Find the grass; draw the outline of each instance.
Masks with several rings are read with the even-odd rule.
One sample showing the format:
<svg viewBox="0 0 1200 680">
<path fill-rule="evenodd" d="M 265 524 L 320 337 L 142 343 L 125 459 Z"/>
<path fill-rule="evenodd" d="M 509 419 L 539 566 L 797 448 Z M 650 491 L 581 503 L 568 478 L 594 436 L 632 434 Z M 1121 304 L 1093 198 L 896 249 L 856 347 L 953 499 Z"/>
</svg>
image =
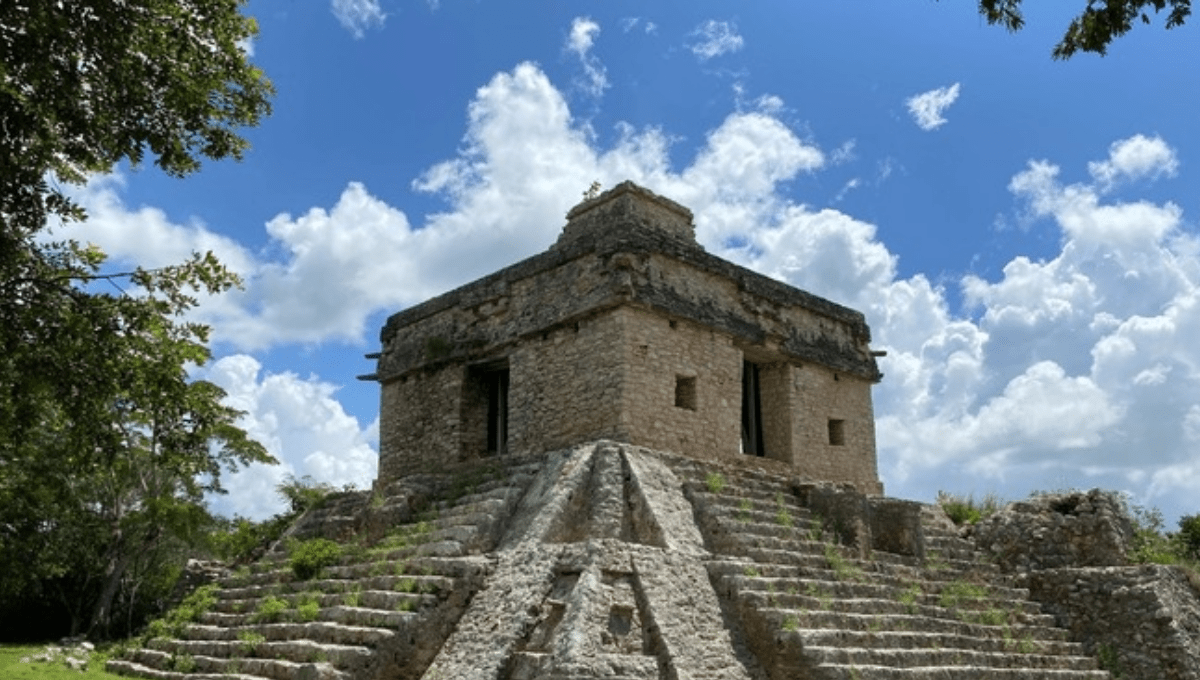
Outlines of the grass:
<svg viewBox="0 0 1200 680">
<path fill-rule="evenodd" d="M 91 656 L 87 669 L 83 672 L 71 669 L 61 662 L 54 663 L 38 662 L 22 663 L 21 659 L 42 653 L 46 644 L 24 645 L 6 645 L 0 645 L 0 678 L 7 680 L 119 680 L 123 677 L 103 671 L 104 664 L 108 657 L 103 653 L 94 652 Z"/>
<path fill-rule="evenodd" d="M 217 601 L 216 593 L 219 588 L 215 583 L 198 588 L 189 595 L 175 608 L 165 614 L 163 618 L 152 621 L 147 628 L 146 637 L 150 638 L 163 637 L 176 638 L 181 636 L 184 629 L 188 624 L 199 621 L 202 615 L 211 609 Z"/>
<path fill-rule="evenodd" d="M 946 586 L 940 594 L 939 603 L 943 608 L 956 609 L 966 604 L 970 604 L 982 601 L 989 595 L 986 586 L 960 581 L 954 581 Z"/>
<path fill-rule="evenodd" d="M 919 585 L 913 584 L 900 593 L 898 600 L 905 608 L 906 612 L 910 615 L 915 615 L 918 610 L 918 604 L 922 597 L 923 593 Z"/>
<path fill-rule="evenodd" d="M 1118 679 L 1122 677 L 1123 673 L 1118 652 L 1114 645 L 1103 643 L 1097 647 L 1098 666 L 1103 670 L 1107 670 L 1114 679 Z"/>
<path fill-rule="evenodd" d="M 1004 501 L 996 494 L 990 492 L 977 501 L 972 494 L 963 495 L 942 491 L 938 491 L 937 502 L 953 523 L 959 526 L 973 524 L 999 511 L 1004 506 Z"/>
<path fill-rule="evenodd" d="M 860 580 L 862 576 L 862 569 L 850 563 L 845 557 L 840 554 L 835 546 L 826 544 L 825 549 L 825 558 L 829 567 L 834 573 L 835 578 L 840 581 L 851 580 Z"/>
<path fill-rule="evenodd" d="M 789 615 L 782 621 L 782 628 L 784 631 L 791 632 L 798 630 L 799 626 L 798 618 L 794 615 Z"/>
<path fill-rule="evenodd" d="M 283 620 L 285 613 L 288 609 L 288 603 L 284 600 L 272 595 L 263 598 L 251 618 L 255 623 L 271 623 Z"/>
<path fill-rule="evenodd" d="M 747 523 L 751 520 L 750 512 L 752 508 L 752 502 L 747 498 L 743 498 L 739 504 L 739 510 L 737 516 L 738 521 L 742 523 Z"/>
<path fill-rule="evenodd" d="M 706 475 L 705 484 L 708 491 L 715 494 L 721 492 L 725 486 L 726 482 L 724 476 L 718 472 L 711 472 Z"/>
<path fill-rule="evenodd" d="M 238 633 L 238 649 L 241 655 L 246 656 L 252 655 L 258 645 L 265 642 L 266 638 L 261 634 L 244 630 Z"/>
</svg>

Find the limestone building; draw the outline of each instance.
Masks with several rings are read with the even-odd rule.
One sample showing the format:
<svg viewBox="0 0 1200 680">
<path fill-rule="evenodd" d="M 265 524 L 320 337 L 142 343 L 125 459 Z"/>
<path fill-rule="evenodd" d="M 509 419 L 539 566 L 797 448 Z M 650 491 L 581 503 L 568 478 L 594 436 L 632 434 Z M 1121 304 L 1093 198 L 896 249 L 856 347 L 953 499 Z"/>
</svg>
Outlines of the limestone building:
<svg viewBox="0 0 1200 680">
<path fill-rule="evenodd" d="M 599 439 L 626 442 L 703 459 L 753 456 L 812 479 L 852 483 L 866 493 L 882 493 L 877 471 L 871 387 L 881 376 L 869 346 L 869 330 L 862 314 L 713 256 L 697 244 L 690 210 L 627 181 L 571 209 L 560 237 L 549 250 L 390 317 L 383 328 L 376 372 L 366 377 L 381 383 L 379 486 L 410 473 L 489 456 L 541 452 Z"/>
</svg>

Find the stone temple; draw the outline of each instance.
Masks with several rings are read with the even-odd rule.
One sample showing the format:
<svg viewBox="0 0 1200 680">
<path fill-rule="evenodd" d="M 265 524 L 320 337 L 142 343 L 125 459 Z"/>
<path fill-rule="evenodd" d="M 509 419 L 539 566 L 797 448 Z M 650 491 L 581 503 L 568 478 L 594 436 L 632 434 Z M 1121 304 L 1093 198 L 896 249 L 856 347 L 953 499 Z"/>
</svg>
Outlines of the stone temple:
<svg viewBox="0 0 1200 680">
<path fill-rule="evenodd" d="M 870 334 L 862 314 L 710 255 L 696 241 L 690 210 L 628 182 L 573 208 L 559 240 L 547 251 L 391 317 L 385 325 L 375 378 L 382 385 L 379 482 L 385 484 L 412 472 L 509 453 L 538 453 L 600 439 L 635 444 L 707 461 L 749 456 L 777 463 L 768 467 L 810 478 L 851 484 L 866 493 L 882 493 L 877 473 L 871 387 L 881 376 L 868 345 Z"/>
<path fill-rule="evenodd" d="M 881 377 L 862 314 L 714 257 L 698 245 L 688 209 L 626 182 L 571 209 L 559 240 L 549 250 L 389 318 L 371 379 L 381 385 L 380 463 L 373 490 L 335 494 L 299 519 L 265 557 L 220 575 L 210 604 L 107 664 L 112 672 L 160 680 L 1096 680 L 1200 680 L 1200 604 L 1186 575 L 1170 567 L 1130 564 L 1133 528 L 1114 495 L 1089 491 L 1016 504 L 965 532 L 938 506 L 883 497 L 877 470 L 871 388 Z M 318 571 L 300 559 L 321 538 L 342 546 Z"/>
</svg>

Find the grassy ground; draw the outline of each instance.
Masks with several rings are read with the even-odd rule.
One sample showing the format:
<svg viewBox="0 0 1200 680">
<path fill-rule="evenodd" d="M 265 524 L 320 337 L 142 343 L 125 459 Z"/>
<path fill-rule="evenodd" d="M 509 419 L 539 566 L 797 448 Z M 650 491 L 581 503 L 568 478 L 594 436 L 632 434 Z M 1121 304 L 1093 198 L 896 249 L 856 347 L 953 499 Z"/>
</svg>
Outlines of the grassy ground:
<svg viewBox="0 0 1200 680">
<path fill-rule="evenodd" d="M 38 654 L 44 650 L 47 645 L 0 645 L 0 678 L 7 680 L 117 680 L 122 677 L 103 671 L 103 661 L 98 654 L 93 654 L 91 662 L 86 672 L 74 671 L 61 663 L 48 663 L 42 662 L 22 663 L 20 659 Z"/>
</svg>

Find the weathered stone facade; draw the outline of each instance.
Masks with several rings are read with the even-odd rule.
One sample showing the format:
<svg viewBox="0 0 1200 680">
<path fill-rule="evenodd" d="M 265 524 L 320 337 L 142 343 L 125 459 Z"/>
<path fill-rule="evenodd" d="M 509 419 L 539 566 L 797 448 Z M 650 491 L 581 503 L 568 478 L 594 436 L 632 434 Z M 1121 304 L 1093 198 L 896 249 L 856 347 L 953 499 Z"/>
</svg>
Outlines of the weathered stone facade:
<svg viewBox="0 0 1200 680">
<path fill-rule="evenodd" d="M 747 457 L 708 461 L 611 441 L 598 441 L 540 454 L 505 455 L 405 477 L 372 492 L 344 493 L 299 520 L 291 536 L 336 538 L 344 547 L 341 559 L 310 579 L 289 566 L 286 543 L 263 561 L 220 579 L 212 608 L 173 635 L 157 637 L 108 664 L 109 670 L 155 680 L 951 680 L 1110 680 L 1110 676 L 1016 582 L 922 504 L 859 493 L 850 486 L 818 483 L 745 464 L 745 459 L 778 468 L 782 463 Z M 1187 650 L 1185 637 L 1146 641 L 1146 655 Z M 1113 599 L 1153 612 L 1155 600 L 1138 594 Z M 1195 680 L 1195 674 L 1122 676 Z"/>
<path fill-rule="evenodd" d="M 383 329 L 376 373 L 367 377 L 381 382 L 380 486 L 410 473 L 499 454 L 536 453 L 601 438 L 638 444 L 708 460 L 756 456 L 811 478 L 852 484 L 867 493 L 882 493 L 877 472 L 871 386 L 881 377 L 869 347 L 869 330 L 861 314 L 706 254 L 696 240 L 689 210 L 627 182 L 574 208 L 558 241 L 550 250 L 391 317 Z"/>
<path fill-rule="evenodd" d="M 1117 493 L 1095 489 L 1042 495 L 1012 504 L 968 529 L 968 536 L 1006 572 L 1012 573 L 1049 614 L 1092 654 L 1100 658 L 1116 677 L 1138 680 L 1200 680 L 1200 581 L 1180 567 L 1132 564 L 1135 531 L 1124 501 Z"/>
</svg>

